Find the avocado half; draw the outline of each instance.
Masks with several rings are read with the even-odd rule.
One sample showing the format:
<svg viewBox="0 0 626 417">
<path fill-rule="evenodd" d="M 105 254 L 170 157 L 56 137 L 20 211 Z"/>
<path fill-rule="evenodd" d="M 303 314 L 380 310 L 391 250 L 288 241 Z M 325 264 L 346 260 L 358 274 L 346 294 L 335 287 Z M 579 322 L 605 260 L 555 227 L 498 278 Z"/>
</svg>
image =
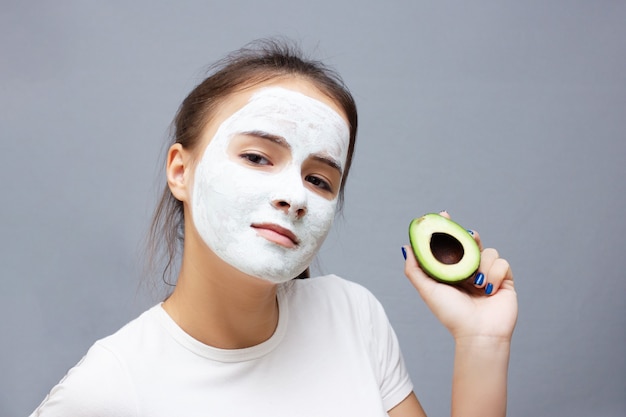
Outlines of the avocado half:
<svg viewBox="0 0 626 417">
<path fill-rule="evenodd" d="M 422 269 L 431 277 L 441 282 L 452 284 L 459 283 L 472 276 L 478 269 L 480 262 L 480 250 L 472 235 L 464 228 L 455 222 L 435 213 L 431 213 L 415 219 L 410 223 L 409 230 L 410 243 L 414 253 Z"/>
</svg>

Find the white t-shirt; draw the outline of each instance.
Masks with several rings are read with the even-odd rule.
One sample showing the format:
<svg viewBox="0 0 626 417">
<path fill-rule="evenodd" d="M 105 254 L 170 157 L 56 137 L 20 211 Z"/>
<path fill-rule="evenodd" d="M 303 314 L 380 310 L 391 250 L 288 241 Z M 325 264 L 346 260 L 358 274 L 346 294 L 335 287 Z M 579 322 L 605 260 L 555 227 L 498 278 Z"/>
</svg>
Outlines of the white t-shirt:
<svg viewBox="0 0 626 417">
<path fill-rule="evenodd" d="M 254 347 L 230 350 L 220 349 L 203 344 L 184 332 L 169 316 L 159 303 L 112 335 L 96 342 L 84 357 L 49 394 L 31 416 L 120 417 L 273 416 L 303 417 L 308 416 L 382 416 L 406 397 L 413 388 L 400 352 L 397 339 L 380 304 L 369 291 L 356 284 L 331 275 L 322 277 L 291 281 L 278 287 L 279 319 L 277 329 L 270 339 Z"/>
</svg>

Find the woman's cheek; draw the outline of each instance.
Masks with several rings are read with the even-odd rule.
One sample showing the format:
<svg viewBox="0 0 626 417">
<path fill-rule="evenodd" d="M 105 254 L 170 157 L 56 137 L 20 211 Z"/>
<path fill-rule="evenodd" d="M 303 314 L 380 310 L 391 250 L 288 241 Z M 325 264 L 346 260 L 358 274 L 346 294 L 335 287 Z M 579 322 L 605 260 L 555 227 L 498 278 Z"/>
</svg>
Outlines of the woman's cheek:
<svg viewBox="0 0 626 417">
<path fill-rule="evenodd" d="M 310 217 L 307 222 L 308 227 L 311 231 L 311 233 L 316 239 L 320 239 L 323 241 L 329 232 L 335 218 L 337 203 L 337 199 L 330 201 L 318 196 L 314 197 L 309 200 L 311 201 L 309 209 L 307 213 Z"/>
</svg>

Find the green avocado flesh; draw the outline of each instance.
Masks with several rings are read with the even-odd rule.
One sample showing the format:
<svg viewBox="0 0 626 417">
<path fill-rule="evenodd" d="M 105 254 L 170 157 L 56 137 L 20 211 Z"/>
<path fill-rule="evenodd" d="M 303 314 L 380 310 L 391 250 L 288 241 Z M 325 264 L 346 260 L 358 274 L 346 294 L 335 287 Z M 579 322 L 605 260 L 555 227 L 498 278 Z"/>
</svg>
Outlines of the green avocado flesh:
<svg viewBox="0 0 626 417">
<path fill-rule="evenodd" d="M 480 261 L 480 251 L 477 243 L 467 230 L 458 224 L 438 214 L 431 213 L 415 219 L 410 223 L 409 230 L 410 242 L 414 253 L 423 271 L 436 280 L 449 284 L 458 283 L 470 277 L 477 271 Z"/>
</svg>

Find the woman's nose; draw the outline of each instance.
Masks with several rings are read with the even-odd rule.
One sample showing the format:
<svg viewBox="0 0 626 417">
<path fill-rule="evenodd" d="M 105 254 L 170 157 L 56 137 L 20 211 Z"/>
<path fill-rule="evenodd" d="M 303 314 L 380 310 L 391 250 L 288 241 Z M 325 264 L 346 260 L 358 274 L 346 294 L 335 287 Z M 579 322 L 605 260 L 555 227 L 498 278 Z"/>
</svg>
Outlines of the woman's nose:
<svg viewBox="0 0 626 417">
<path fill-rule="evenodd" d="M 303 201 L 287 201 L 287 199 L 279 199 L 272 201 L 272 205 L 277 209 L 282 211 L 286 214 L 297 219 L 301 218 L 305 215 L 307 210 L 306 205 Z"/>
<path fill-rule="evenodd" d="M 271 199 L 271 203 L 274 208 L 282 211 L 289 216 L 295 219 L 299 219 L 305 216 L 307 211 L 307 193 L 299 169 L 293 169 L 283 173 L 282 177 L 275 184 L 275 192 Z"/>
</svg>

